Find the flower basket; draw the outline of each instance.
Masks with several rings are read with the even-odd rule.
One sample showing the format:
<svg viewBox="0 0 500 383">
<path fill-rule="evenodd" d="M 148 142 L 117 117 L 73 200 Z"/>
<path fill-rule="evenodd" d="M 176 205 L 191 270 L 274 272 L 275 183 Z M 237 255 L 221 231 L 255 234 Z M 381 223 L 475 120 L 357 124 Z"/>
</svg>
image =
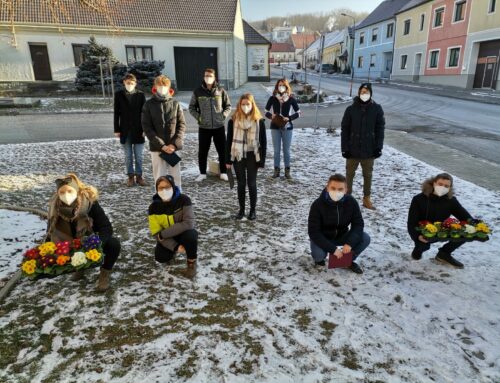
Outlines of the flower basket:
<svg viewBox="0 0 500 383">
<path fill-rule="evenodd" d="M 33 279 L 44 278 L 52 278 L 64 274 L 76 271 L 100 266 L 103 262 L 104 256 L 102 249 L 102 243 L 98 235 L 92 234 L 90 236 L 63 242 L 46 242 L 34 248 L 28 250 L 24 253 L 23 260 L 21 264 L 22 276 Z"/>
<path fill-rule="evenodd" d="M 420 221 L 416 229 L 429 243 L 440 242 L 462 242 L 479 241 L 483 242 L 489 240 L 490 228 L 483 221 L 476 219 L 470 219 L 467 221 L 460 221 L 451 217 L 441 222 Z"/>
</svg>

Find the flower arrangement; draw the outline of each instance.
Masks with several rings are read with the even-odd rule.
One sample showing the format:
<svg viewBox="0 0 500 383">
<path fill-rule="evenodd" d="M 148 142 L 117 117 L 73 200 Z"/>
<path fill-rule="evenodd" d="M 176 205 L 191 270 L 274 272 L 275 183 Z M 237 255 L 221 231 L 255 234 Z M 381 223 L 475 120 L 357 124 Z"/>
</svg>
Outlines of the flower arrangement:
<svg viewBox="0 0 500 383">
<path fill-rule="evenodd" d="M 104 255 L 102 249 L 102 243 L 98 235 L 92 234 L 90 236 L 70 241 L 55 242 L 46 242 L 34 248 L 27 250 L 24 254 L 21 269 L 24 276 L 32 278 L 47 277 L 52 277 L 78 270 L 99 266 L 102 262 Z"/>
<path fill-rule="evenodd" d="M 491 231 L 487 224 L 480 220 L 476 219 L 470 219 L 466 221 L 459 221 L 458 219 L 450 217 L 442 222 L 419 221 L 417 229 L 429 242 L 444 241 L 470 241 L 474 240 L 485 241 L 489 239 L 489 235 Z"/>
</svg>

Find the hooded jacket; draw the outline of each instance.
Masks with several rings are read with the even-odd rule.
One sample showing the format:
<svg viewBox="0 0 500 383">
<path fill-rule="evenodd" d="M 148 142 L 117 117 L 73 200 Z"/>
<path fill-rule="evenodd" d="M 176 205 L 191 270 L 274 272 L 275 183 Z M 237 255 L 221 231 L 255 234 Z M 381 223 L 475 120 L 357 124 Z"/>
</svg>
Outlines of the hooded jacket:
<svg viewBox="0 0 500 383">
<path fill-rule="evenodd" d="M 325 251 L 330 253 L 335 251 L 336 247 L 332 241 L 339 239 L 348 233 L 345 243 L 353 247 L 362 239 L 364 223 L 358 203 L 352 196 L 346 195 L 338 202 L 332 201 L 328 193 L 325 188 L 318 199 L 316 199 L 311 206 L 308 221 L 308 233 L 311 241 L 313 242 Z"/>
<path fill-rule="evenodd" d="M 407 227 L 410 236 L 416 243 L 420 234 L 416 229 L 419 221 L 427 220 L 431 222 L 441 222 L 452 216 L 462 221 L 472 218 L 468 211 L 465 209 L 453 195 L 451 191 L 446 195 L 439 197 L 433 193 L 434 188 L 432 180 L 426 180 L 423 184 L 421 193 L 413 197 L 408 214 Z"/>
<path fill-rule="evenodd" d="M 177 150 L 182 150 L 186 128 L 185 118 L 181 107 L 178 101 L 169 96 L 163 98 L 155 94 L 144 104 L 142 112 L 142 123 L 143 129 L 150 142 L 150 150 L 153 152 L 159 152 L 164 145 L 174 145 Z"/>
<path fill-rule="evenodd" d="M 179 189 L 175 184 L 173 178 L 168 178 L 174 190 L 174 193 L 170 201 L 163 201 L 157 193 L 153 196 L 153 201 L 148 209 L 148 216 L 150 232 L 153 236 L 157 236 L 158 241 L 165 247 L 173 251 L 177 248 L 178 244 L 174 237 L 179 235 L 184 232 L 195 228 L 195 219 L 191 200 L 188 196 L 181 194 Z"/>
<path fill-rule="evenodd" d="M 224 127 L 225 121 L 231 111 L 231 105 L 229 97 L 225 89 L 220 86 L 216 81 L 210 90 L 204 81 L 203 81 L 201 86 L 193 91 L 189 106 L 189 111 L 193 117 L 197 120 L 200 128 L 207 129 L 216 129 Z"/>
</svg>

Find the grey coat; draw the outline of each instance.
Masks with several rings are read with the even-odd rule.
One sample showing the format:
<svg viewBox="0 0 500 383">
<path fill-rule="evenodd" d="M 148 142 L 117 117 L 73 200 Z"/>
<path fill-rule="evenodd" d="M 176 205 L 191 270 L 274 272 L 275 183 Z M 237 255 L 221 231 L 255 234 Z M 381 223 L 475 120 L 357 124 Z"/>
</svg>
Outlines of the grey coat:
<svg viewBox="0 0 500 383">
<path fill-rule="evenodd" d="M 227 91 L 215 83 L 213 87 L 209 90 L 204 83 L 193 92 L 189 106 L 189 111 L 193 117 L 197 120 L 200 128 L 207 129 L 216 129 L 224 127 L 225 121 L 231 112 L 231 105 Z"/>
</svg>

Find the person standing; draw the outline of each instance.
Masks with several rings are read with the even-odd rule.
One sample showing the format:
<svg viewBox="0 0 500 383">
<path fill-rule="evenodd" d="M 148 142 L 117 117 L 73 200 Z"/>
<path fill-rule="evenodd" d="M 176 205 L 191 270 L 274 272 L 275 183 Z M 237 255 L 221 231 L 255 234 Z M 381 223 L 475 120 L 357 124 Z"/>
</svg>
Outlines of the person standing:
<svg viewBox="0 0 500 383">
<path fill-rule="evenodd" d="M 143 186 L 147 185 L 143 177 L 143 169 L 142 169 L 144 145 L 145 142 L 141 119 L 142 108 L 146 100 L 143 92 L 136 89 L 137 81 L 135 76 L 129 73 L 125 75 L 123 81 L 124 89 L 120 90 L 115 93 L 114 106 L 114 135 L 119 138 L 124 150 L 126 170 L 128 177 L 127 187 L 134 186 L 134 175 L 136 184 Z"/>
<path fill-rule="evenodd" d="M 270 126 L 274 152 L 274 172 L 273 177 L 277 179 L 280 175 L 281 147 L 283 145 L 283 150 L 285 170 L 285 178 L 291 179 L 290 167 L 291 161 L 290 150 L 292 141 L 293 121 L 300 117 L 300 110 L 297 101 L 293 96 L 291 87 L 286 79 L 279 79 L 276 84 L 272 95 L 268 100 L 265 108 L 266 112 L 266 117 L 272 121 Z"/>
<path fill-rule="evenodd" d="M 181 189 L 181 180 L 180 163 L 172 166 L 160 156 L 161 152 L 169 154 L 175 153 L 183 148 L 186 125 L 184 115 L 181 107 L 178 101 L 173 98 L 173 91 L 170 87 L 171 83 L 170 79 L 162 74 L 154 79 L 153 95 L 144 105 L 142 113 L 142 123 L 144 131 L 150 142 L 150 148 L 152 163 L 154 182 L 161 176 L 168 174 L 172 175 L 175 180 L 176 185 Z"/>
<path fill-rule="evenodd" d="M 221 180 L 228 181 L 224 159 L 225 133 L 224 123 L 231 111 L 231 106 L 229 97 L 225 89 L 220 86 L 216 81 L 216 73 L 214 69 L 208 68 L 204 71 L 204 78 L 200 87 L 194 90 L 189 105 L 189 110 L 191 114 L 197 121 L 199 125 L 199 131 L 198 135 L 199 145 L 198 159 L 200 175 L 195 180 L 199 182 L 206 179 L 207 161 L 212 139 L 218 154 Z"/>
<path fill-rule="evenodd" d="M 375 210 L 371 200 L 371 189 L 373 169 L 375 159 L 380 157 L 382 153 L 384 138 L 385 122 L 383 108 L 372 99 L 373 94 L 371 83 L 363 83 L 359 88 L 357 97 L 355 97 L 352 104 L 346 108 L 341 125 L 341 149 L 342 155 L 346 160 L 346 173 L 348 193 L 352 193 L 353 180 L 358 166 L 361 165 L 364 182 L 363 183 L 363 206 L 368 209 Z"/>
<path fill-rule="evenodd" d="M 264 168 L 266 155 L 267 143 L 265 122 L 252 94 L 248 93 L 241 96 L 234 114 L 228 123 L 228 127 L 226 149 L 226 164 L 228 171 L 231 171 L 231 166 L 234 165 L 237 178 L 238 190 L 239 211 L 235 218 L 239 220 L 243 218 L 245 214 L 245 209 L 246 187 L 248 185 L 250 200 L 250 211 L 248 217 L 249 220 L 256 220 L 257 188 L 257 173 L 259 168 Z"/>
</svg>

